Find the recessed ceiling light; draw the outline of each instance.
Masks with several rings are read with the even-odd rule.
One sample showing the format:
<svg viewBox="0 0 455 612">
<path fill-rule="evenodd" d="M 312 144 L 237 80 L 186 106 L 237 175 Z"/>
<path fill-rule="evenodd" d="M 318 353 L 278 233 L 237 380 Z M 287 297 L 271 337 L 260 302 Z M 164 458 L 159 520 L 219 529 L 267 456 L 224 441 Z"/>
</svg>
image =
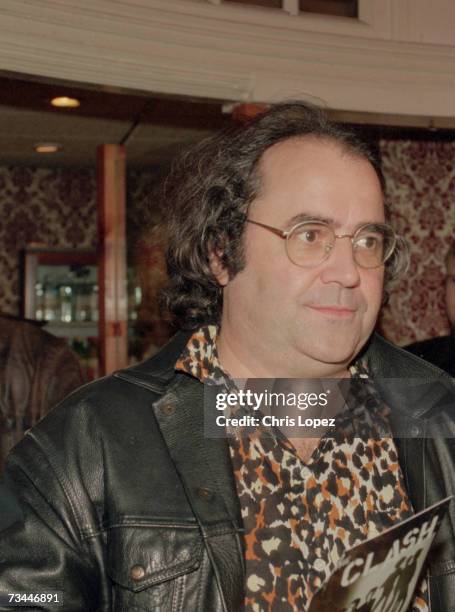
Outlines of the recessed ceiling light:
<svg viewBox="0 0 455 612">
<path fill-rule="evenodd" d="M 61 145 L 58 143 L 49 143 L 41 142 L 43 143 L 38 143 L 34 145 L 34 149 L 37 153 L 41 153 L 46 154 L 58 152 L 61 148 Z"/>
<path fill-rule="evenodd" d="M 60 97 L 55 97 L 51 100 L 51 104 L 56 107 L 63 108 L 76 108 L 80 106 L 80 101 L 76 98 L 64 96 L 58 96 Z"/>
</svg>

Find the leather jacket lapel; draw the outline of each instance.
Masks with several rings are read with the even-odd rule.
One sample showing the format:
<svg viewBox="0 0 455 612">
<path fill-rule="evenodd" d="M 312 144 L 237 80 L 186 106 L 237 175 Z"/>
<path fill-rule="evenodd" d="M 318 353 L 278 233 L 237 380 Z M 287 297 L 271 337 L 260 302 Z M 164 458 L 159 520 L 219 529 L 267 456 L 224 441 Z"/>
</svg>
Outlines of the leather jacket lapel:
<svg viewBox="0 0 455 612">
<path fill-rule="evenodd" d="M 406 483 L 406 488 L 411 500 L 414 511 L 418 512 L 426 508 L 427 504 L 426 499 L 426 490 L 427 486 L 424 462 L 425 444 L 425 438 L 419 438 L 412 439 L 406 438 L 395 438 L 395 443 L 397 447 L 400 463 Z"/>
<path fill-rule="evenodd" d="M 180 476 L 190 504 L 199 523 L 223 598 L 223 606 L 226 611 L 233 611 L 239 608 L 243 599 L 244 561 L 240 531 L 242 525 L 227 441 L 223 439 L 211 439 L 204 437 L 204 389 L 200 382 L 184 374 L 177 374 L 163 397 L 154 404 L 155 415 L 173 461 Z"/>
</svg>

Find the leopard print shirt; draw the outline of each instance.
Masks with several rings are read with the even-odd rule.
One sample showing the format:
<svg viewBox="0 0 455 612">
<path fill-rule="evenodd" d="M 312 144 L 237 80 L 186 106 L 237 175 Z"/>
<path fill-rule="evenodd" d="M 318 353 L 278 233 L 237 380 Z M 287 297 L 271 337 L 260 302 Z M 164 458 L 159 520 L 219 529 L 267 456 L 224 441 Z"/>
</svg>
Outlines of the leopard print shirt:
<svg viewBox="0 0 455 612">
<path fill-rule="evenodd" d="M 383 433 L 388 431 L 387 411 L 361 362 L 351 368 L 350 397 L 346 398 L 347 408 L 337 417 L 335 428 L 321 438 L 309 461 L 305 462 L 298 456 L 291 442 L 283 436 L 275 436 L 257 429 L 251 435 L 229 435 L 229 446 L 244 527 L 246 574 L 244 610 L 254 612 L 273 611 L 282 612 L 307 610 L 315 593 L 324 583 L 345 551 L 412 515 L 413 511 L 407 495 L 394 441 Z M 217 326 L 210 325 L 201 328 L 193 334 L 175 366 L 177 370 L 183 371 L 206 383 L 224 384 L 229 391 L 235 390 L 235 384 L 219 363 L 216 348 Z M 428 612 L 427 580 L 422 579 L 411 607 L 412 612 Z"/>
</svg>

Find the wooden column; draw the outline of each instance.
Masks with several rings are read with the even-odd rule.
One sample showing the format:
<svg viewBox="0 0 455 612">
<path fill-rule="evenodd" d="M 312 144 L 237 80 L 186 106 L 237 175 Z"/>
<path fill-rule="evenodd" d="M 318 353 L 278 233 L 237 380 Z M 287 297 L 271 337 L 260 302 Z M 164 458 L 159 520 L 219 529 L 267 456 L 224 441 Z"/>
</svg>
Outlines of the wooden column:
<svg viewBox="0 0 455 612">
<path fill-rule="evenodd" d="M 123 146 L 106 144 L 98 147 L 97 154 L 98 218 L 99 244 L 98 258 L 99 308 L 100 375 L 108 374 L 127 365 L 127 350 L 128 332 L 126 256 L 126 213 L 125 150 Z"/>
<path fill-rule="evenodd" d="M 236 121 L 243 123 L 248 121 L 256 116 L 256 115 L 264 113 L 269 107 L 270 105 L 265 104 L 261 103 L 239 103 L 234 105 L 232 112 L 232 118 Z"/>
</svg>

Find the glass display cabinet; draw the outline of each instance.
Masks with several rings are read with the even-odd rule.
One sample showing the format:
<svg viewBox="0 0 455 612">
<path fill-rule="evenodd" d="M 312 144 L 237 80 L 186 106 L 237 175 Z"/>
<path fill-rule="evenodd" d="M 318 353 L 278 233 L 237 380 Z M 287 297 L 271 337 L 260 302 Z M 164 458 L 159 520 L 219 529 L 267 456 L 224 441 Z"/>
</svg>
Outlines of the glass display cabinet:
<svg viewBox="0 0 455 612">
<path fill-rule="evenodd" d="M 97 256 L 95 251 L 83 250 L 40 248 L 26 248 L 23 254 L 23 317 L 43 322 L 43 328 L 54 335 L 65 338 L 80 360 L 82 369 L 87 380 L 95 379 L 99 374 L 99 352 L 98 339 L 99 303 L 97 273 Z"/>
<path fill-rule="evenodd" d="M 100 294 L 98 284 L 98 264 L 96 250 L 57 249 L 40 247 L 28 247 L 23 251 L 22 272 L 22 315 L 26 318 L 42 322 L 45 330 L 59 337 L 65 338 L 72 349 L 78 355 L 86 380 L 92 380 L 103 374 L 100 370 Z M 132 364 L 147 356 L 149 343 L 143 341 L 147 326 L 137 316 L 141 311 L 143 290 L 136 270 L 129 267 L 127 271 L 128 347 L 128 363 Z"/>
</svg>

